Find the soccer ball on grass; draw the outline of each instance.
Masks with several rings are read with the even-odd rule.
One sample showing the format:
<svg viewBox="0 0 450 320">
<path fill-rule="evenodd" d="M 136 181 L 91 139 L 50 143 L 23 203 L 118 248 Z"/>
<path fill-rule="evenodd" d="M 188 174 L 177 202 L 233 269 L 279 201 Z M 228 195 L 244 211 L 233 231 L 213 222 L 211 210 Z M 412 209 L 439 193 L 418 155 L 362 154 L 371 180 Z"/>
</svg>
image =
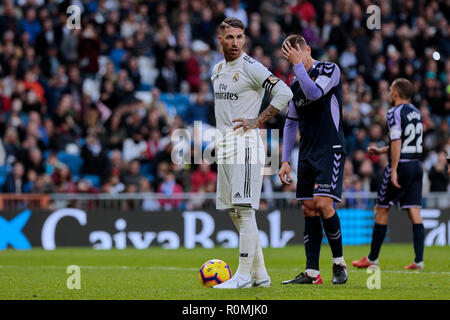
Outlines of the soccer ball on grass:
<svg viewBox="0 0 450 320">
<path fill-rule="evenodd" d="M 202 285 L 209 288 L 226 281 L 230 279 L 232 275 L 231 269 L 227 263 L 221 260 L 217 259 L 213 259 L 204 263 L 200 269 L 199 274 Z"/>
</svg>

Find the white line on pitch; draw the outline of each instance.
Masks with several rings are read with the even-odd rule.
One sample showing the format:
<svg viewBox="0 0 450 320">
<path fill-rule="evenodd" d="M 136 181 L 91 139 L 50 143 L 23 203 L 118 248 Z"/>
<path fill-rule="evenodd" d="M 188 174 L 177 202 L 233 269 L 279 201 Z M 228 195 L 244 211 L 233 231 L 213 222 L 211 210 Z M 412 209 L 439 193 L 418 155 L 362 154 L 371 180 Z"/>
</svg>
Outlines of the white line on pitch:
<svg viewBox="0 0 450 320">
<path fill-rule="evenodd" d="M 85 269 L 98 269 L 103 270 L 107 269 L 114 270 L 118 269 L 129 270 L 137 269 L 150 270 L 182 271 L 199 271 L 199 268 L 182 267 L 164 266 L 125 266 L 121 265 L 115 266 L 106 266 L 102 265 L 98 266 L 91 266 L 80 265 L 80 268 Z M 437 274 L 441 274 L 450 275 L 450 272 L 440 271 L 413 271 L 391 270 L 386 270 L 380 269 L 381 272 L 386 273 L 395 273 L 409 275 L 416 275 Z M 34 266 L 14 265 L 0 265 L 0 268 L 39 268 L 64 269 L 67 267 L 63 265 L 38 265 Z M 291 268 L 287 269 L 273 268 L 268 268 L 269 272 L 298 271 L 298 269 Z M 350 268 L 349 272 L 362 272 L 366 273 L 366 270 L 351 270 Z"/>
</svg>

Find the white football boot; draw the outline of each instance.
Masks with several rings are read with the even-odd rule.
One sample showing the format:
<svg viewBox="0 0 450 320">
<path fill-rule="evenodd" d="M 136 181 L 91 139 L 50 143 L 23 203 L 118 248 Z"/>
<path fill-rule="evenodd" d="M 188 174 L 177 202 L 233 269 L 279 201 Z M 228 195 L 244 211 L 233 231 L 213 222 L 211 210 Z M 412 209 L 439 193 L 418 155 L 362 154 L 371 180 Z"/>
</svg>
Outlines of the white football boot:
<svg viewBox="0 0 450 320">
<path fill-rule="evenodd" d="M 236 274 L 230 279 L 220 284 L 213 286 L 213 288 L 218 289 L 232 289 L 251 288 L 252 286 L 252 280 L 251 276 L 245 277 L 240 276 L 242 275 Z"/>
<path fill-rule="evenodd" d="M 267 288 L 271 287 L 271 278 L 268 276 L 267 278 L 261 279 L 257 279 L 253 277 L 252 280 L 252 286 L 254 287 L 258 287 Z"/>
</svg>

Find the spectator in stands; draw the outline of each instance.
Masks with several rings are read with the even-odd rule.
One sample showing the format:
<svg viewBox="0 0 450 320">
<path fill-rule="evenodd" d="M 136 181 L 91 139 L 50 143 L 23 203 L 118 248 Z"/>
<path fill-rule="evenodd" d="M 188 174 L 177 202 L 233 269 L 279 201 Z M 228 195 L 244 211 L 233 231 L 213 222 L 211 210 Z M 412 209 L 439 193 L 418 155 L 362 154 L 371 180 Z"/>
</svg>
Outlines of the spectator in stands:
<svg viewBox="0 0 450 320">
<path fill-rule="evenodd" d="M 438 160 L 436 164 L 432 166 L 428 174 L 430 181 L 430 191 L 433 192 L 433 191 L 440 192 L 444 192 L 448 191 L 449 177 L 447 167 L 448 166 L 446 156 L 446 151 L 441 151 L 438 155 Z"/>
<path fill-rule="evenodd" d="M 81 149 L 81 156 L 83 159 L 82 174 L 97 175 L 104 180 L 108 175 L 108 163 L 109 163 L 106 151 L 95 133 L 91 133 L 87 136 L 85 145 Z"/>
<path fill-rule="evenodd" d="M 77 192 L 77 187 L 72 179 L 72 175 L 67 165 L 63 163 L 58 163 L 58 164 L 51 175 L 52 182 L 55 187 L 55 192 L 62 193 L 73 193 Z"/>
<path fill-rule="evenodd" d="M 147 151 L 147 145 L 141 132 L 137 128 L 133 131 L 132 138 L 125 139 L 123 146 L 123 159 L 127 162 L 138 159 L 138 160 L 142 159 L 145 155 Z"/>
<path fill-rule="evenodd" d="M 191 100 L 191 103 L 189 107 L 189 111 L 184 119 L 187 124 L 192 124 L 196 121 L 200 121 L 205 124 L 210 122 L 209 117 L 210 109 L 211 105 L 206 101 L 206 96 L 204 92 L 200 92 L 195 95 L 194 94 Z"/>
<path fill-rule="evenodd" d="M 203 160 L 201 164 L 198 167 L 193 173 L 191 177 L 191 180 L 192 192 L 196 192 L 201 188 L 206 188 L 206 185 L 210 182 L 216 183 L 217 178 L 217 174 L 211 170 L 211 166 L 208 164 Z"/>
<path fill-rule="evenodd" d="M 8 127 L 4 135 L 3 142 L 6 155 L 6 162 L 9 163 L 13 163 L 15 160 L 24 159 L 23 152 L 18 135 L 17 129 L 13 127 Z"/>
<path fill-rule="evenodd" d="M 120 180 L 119 176 L 115 175 L 112 175 L 102 186 L 102 192 L 106 193 L 115 194 L 120 193 L 125 191 L 125 186 Z"/>
<path fill-rule="evenodd" d="M 365 189 L 363 181 L 359 179 L 357 179 L 357 180 L 353 182 L 353 192 L 361 195 L 354 199 L 353 200 L 352 208 L 363 209 L 367 209 L 370 205 L 368 196 L 363 196 L 369 192 Z M 349 197 L 351 198 L 351 194 Z"/>
<path fill-rule="evenodd" d="M 52 193 L 56 192 L 56 190 L 53 184 L 49 175 L 45 174 L 39 174 L 37 178 L 31 191 L 31 193 Z"/>
<path fill-rule="evenodd" d="M 160 204 L 156 199 L 146 198 L 142 201 L 142 209 L 145 211 L 155 211 L 160 209 Z M 144 178 L 141 178 L 140 180 L 139 189 L 138 187 L 139 192 L 147 193 L 151 193 L 154 192 L 148 179 Z"/>
<path fill-rule="evenodd" d="M 292 13 L 296 14 L 300 20 L 305 22 L 309 24 L 315 17 L 316 15 L 315 9 L 314 7 L 309 1 L 305 0 L 297 0 L 297 1 L 296 5 L 292 7 Z"/>
<path fill-rule="evenodd" d="M 278 22 L 280 26 L 282 31 L 287 35 L 295 33 L 301 33 L 302 31 L 301 21 L 298 15 L 292 11 L 290 3 L 286 2 L 282 5 L 283 11 L 279 18 L 278 17 Z M 273 1 L 267 1 L 267 3 L 272 3 L 277 6 L 276 10 L 281 10 L 278 6 L 280 4 Z"/>
<path fill-rule="evenodd" d="M 22 26 L 23 30 L 29 34 L 29 40 L 31 44 L 33 44 L 37 35 L 41 32 L 41 27 L 40 23 L 36 18 L 36 11 L 34 7 L 29 7 L 25 14 L 25 18 L 22 21 Z"/>
<path fill-rule="evenodd" d="M 12 172 L 8 174 L 5 181 L 3 185 L 2 191 L 5 193 L 22 193 L 24 192 L 25 184 L 25 170 L 24 165 L 20 162 L 15 162 L 13 168 Z"/>
<path fill-rule="evenodd" d="M 116 149 L 110 152 L 109 157 L 108 171 L 108 176 L 119 176 L 123 174 L 126 170 L 127 169 L 127 165 L 125 161 L 123 160 L 121 151 Z"/>
<path fill-rule="evenodd" d="M 123 174 L 120 180 L 125 184 L 125 186 L 133 185 L 137 187 L 139 186 L 140 182 L 140 181 L 143 177 L 140 172 L 140 162 L 136 159 L 129 162 L 127 172 Z"/>
<path fill-rule="evenodd" d="M 246 29 L 248 24 L 248 19 L 247 12 L 242 8 L 241 7 L 241 1 L 239 0 L 231 0 L 231 6 L 226 8 L 224 13 L 226 17 L 234 17 L 242 21 L 244 25 Z"/>
<path fill-rule="evenodd" d="M 365 127 L 361 127 L 356 129 L 356 135 L 349 135 L 347 139 L 347 146 L 348 152 L 349 154 L 353 154 L 356 150 L 359 150 L 366 151 L 368 147 L 370 140 L 368 136 L 367 135 L 367 131 Z"/>
<path fill-rule="evenodd" d="M 373 167 L 371 160 L 367 159 L 365 159 L 361 164 L 359 167 L 359 171 L 358 173 L 360 178 L 359 181 L 361 182 L 362 186 L 361 185 L 361 190 L 368 191 L 376 191 L 373 187 L 372 182 L 374 174 Z"/>
<path fill-rule="evenodd" d="M 78 56 L 82 70 L 85 74 L 91 77 L 95 77 L 95 75 L 99 70 L 99 64 L 98 62 L 100 54 L 100 42 L 93 24 L 88 24 L 83 28 L 78 45 Z"/>
<path fill-rule="evenodd" d="M 36 171 L 32 170 L 28 170 L 28 171 L 26 174 L 26 180 L 24 188 L 23 187 L 24 193 L 31 193 L 32 189 L 33 190 L 38 177 Z"/>
<path fill-rule="evenodd" d="M 26 163 L 26 167 L 27 171 L 30 170 L 34 170 L 38 175 L 45 174 L 46 172 L 43 161 L 42 153 L 39 148 L 35 147 L 32 147 L 28 152 L 28 159 Z"/>
<path fill-rule="evenodd" d="M 91 181 L 87 179 L 83 179 L 83 178 L 79 180 L 76 185 L 76 191 L 74 192 L 81 193 L 98 193 L 98 190 L 93 186 Z"/>
<path fill-rule="evenodd" d="M 179 88 L 180 82 L 176 68 L 176 53 L 174 49 L 168 49 L 165 53 L 164 63 L 163 64 L 158 77 L 156 80 L 156 84 L 161 90 L 161 91 L 173 93 L 179 92 Z"/>
<path fill-rule="evenodd" d="M 160 131 L 156 128 L 152 128 L 150 132 L 149 138 L 147 142 L 147 151 L 146 158 L 151 161 L 153 161 L 156 155 L 157 154 L 162 151 L 165 147 L 165 141 L 161 139 L 161 135 Z"/>
<path fill-rule="evenodd" d="M 164 178 L 164 181 L 158 186 L 157 192 L 163 195 L 165 199 L 160 199 L 159 202 L 162 208 L 166 210 L 171 209 L 175 209 L 179 208 L 182 203 L 182 199 L 171 199 L 170 195 L 171 196 L 177 194 L 181 194 L 183 191 L 182 187 L 176 183 L 175 179 L 175 175 L 169 171 Z"/>
</svg>

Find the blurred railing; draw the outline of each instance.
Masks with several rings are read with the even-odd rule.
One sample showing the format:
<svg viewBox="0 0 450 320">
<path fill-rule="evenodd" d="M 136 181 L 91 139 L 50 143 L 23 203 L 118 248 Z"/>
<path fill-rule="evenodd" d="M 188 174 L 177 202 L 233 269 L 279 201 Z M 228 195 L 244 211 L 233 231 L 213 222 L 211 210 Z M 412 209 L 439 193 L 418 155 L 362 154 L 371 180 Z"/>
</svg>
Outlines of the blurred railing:
<svg viewBox="0 0 450 320">
<path fill-rule="evenodd" d="M 12 194 L 14 193 L 8 194 L 4 193 L 0 195 L 0 210 L 21 208 L 25 207 L 30 208 L 40 208 L 44 209 L 49 207 L 52 201 L 51 195 L 47 194 Z"/>
<path fill-rule="evenodd" d="M 91 210 L 102 209 L 100 210 L 117 209 L 125 210 L 130 209 L 141 209 L 147 211 L 165 209 L 169 210 L 180 209 L 202 209 L 215 208 L 216 193 L 183 193 L 168 195 L 157 193 L 132 193 L 110 194 L 54 193 L 56 194 L 0 194 L 0 210 L 30 208 L 51 210 L 69 207 Z M 294 192 L 274 192 L 261 194 L 261 210 L 278 208 L 276 209 L 299 208 L 300 204 L 296 201 Z M 378 193 L 353 193 L 343 192 L 343 203 L 337 206 L 341 208 L 357 208 L 361 209 L 372 210 Z M 425 208 L 430 208 L 445 209 L 450 207 L 450 193 L 446 192 L 424 193 L 422 206 Z"/>
</svg>

